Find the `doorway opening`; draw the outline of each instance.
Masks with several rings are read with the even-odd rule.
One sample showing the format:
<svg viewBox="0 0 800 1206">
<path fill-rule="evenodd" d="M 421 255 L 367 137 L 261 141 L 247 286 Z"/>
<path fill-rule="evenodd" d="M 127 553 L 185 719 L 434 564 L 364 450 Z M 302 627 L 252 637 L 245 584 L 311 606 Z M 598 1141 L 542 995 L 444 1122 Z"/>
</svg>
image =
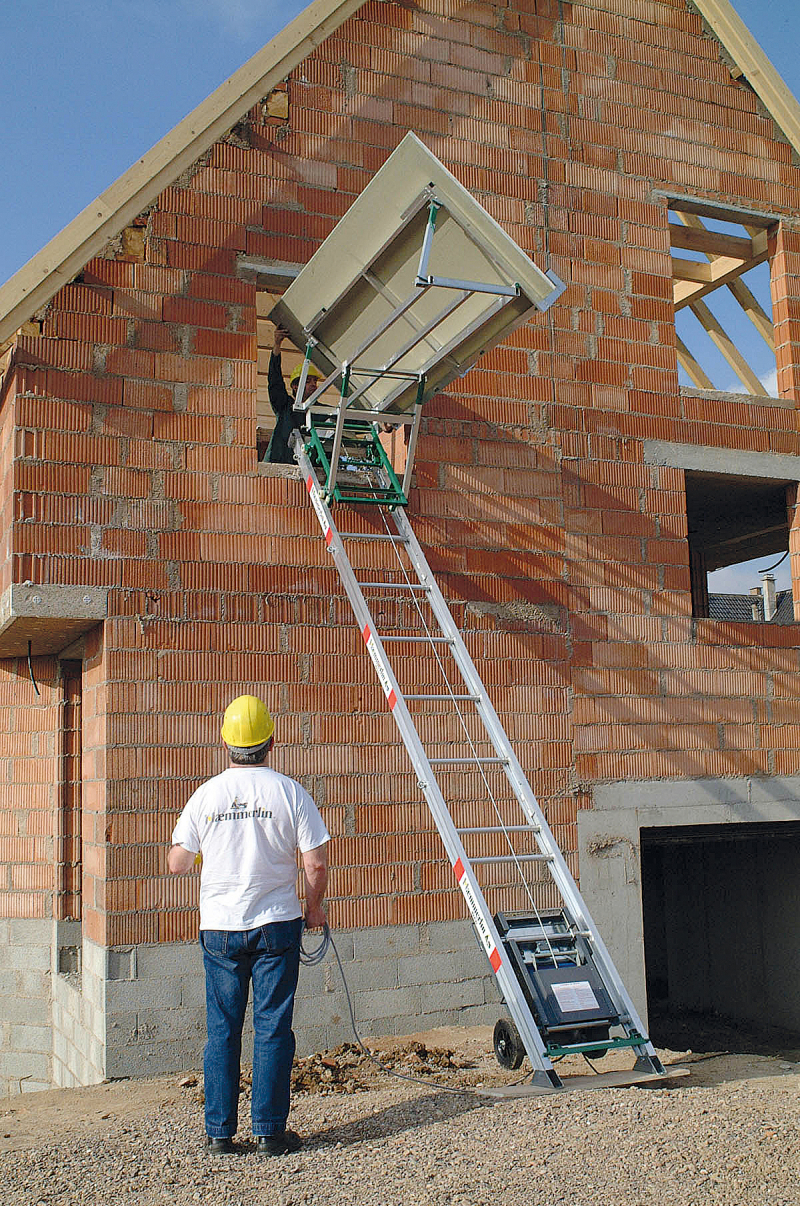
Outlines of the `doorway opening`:
<svg viewBox="0 0 800 1206">
<path fill-rule="evenodd" d="M 641 873 L 647 996 L 650 1034 L 656 1045 L 676 1050 L 749 1050 L 768 1054 L 800 1048 L 800 821 L 643 828 L 641 832 Z"/>
</svg>

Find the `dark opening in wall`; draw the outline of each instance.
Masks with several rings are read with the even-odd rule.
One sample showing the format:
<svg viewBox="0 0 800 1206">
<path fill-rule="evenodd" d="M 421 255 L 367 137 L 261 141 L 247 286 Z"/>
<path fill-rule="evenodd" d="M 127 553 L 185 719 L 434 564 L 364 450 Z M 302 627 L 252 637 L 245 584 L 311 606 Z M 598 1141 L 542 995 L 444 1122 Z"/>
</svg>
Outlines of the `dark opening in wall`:
<svg viewBox="0 0 800 1206">
<path fill-rule="evenodd" d="M 800 1046 L 800 820 L 770 823 L 648 828 L 641 831 L 642 894 L 647 995 L 650 1032 L 656 1044 L 680 1049 L 718 1049 L 730 1046 L 731 1028 L 745 1040 L 769 1045 L 779 1033 Z"/>
<path fill-rule="evenodd" d="M 794 501 L 796 482 L 686 470 L 685 481 L 693 614 L 697 617 L 708 617 L 735 620 L 793 622 L 791 597 L 780 611 L 766 603 L 751 594 L 758 581 L 743 582 L 740 595 L 719 596 L 726 602 L 713 606 L 709 595 L 708 574 L 714 570 L 737 565 L 758 558 L 773 560 L 789 550 L 790 508 Z"/>
<path fill-rule="evenodd" d="M 80 921 L 82 908 L 82 664 L 79 660 L 63 660 L 61 664 L 62 682 L 62 699 L 60 739 L 60 806 L 57 919 Z"/>
</svg>

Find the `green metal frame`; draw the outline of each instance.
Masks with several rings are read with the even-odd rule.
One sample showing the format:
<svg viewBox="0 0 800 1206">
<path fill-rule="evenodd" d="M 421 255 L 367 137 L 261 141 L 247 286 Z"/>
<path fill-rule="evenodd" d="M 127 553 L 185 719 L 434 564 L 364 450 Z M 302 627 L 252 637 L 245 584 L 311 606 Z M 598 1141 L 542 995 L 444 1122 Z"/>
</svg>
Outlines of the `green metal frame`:
<svg viewBox="0 0 800 1206">
<path fill-rule="evenodd" d="M 322 467 L 326 475 L 325 494 L 326 501 L 377 504 L 393 509 L 398 506 L 408 506 L 408 500 L 371 422 L 354 420 L 345 421 L 343 445 L 348 434 L 357 435 L 359 447 L 367 454 L 360 463 L 346 466 L 355 470 L 383 469 L 388 479 L 388 486 L 365 485 L 363 489 L 335 484 L 332 492 L 329 488 L 331 473 L 331 463 L 320 436 L 320 430 L 331 430 L 335 425 L 336 419 L 319 421 L 318 415 L 309 431 L 305 448 L 311 462 Z"/>
<path fill-rule="evenodd" d="M 594 1050 L 604 1052 L 611 1049 L 640 1047 L 648 1044 L 648 1039 L 637 1034 L 633 1034 L 628 1037 L 594 1041 L 590 1043 L 582 1043 L 564 1046 L 548 1045 L 546 1049 L 549 1057 L 558 1057 L 578 1053 L 586 1053 Z"/>
<path fill-rule="evenodd" d="M 312 464 L 320 466 L 325 474 L 325 498 L 328 503 L 332 501 L 386 506 L 390 510 L 408 505 L 408 499 L 379 438 L 375 422 L 371 419 L 358 420 L 358 411 L 353 409 L 351 418 L 345 418 L 342 430 L 342 450 L 357 446 L 365 455 L 357 462 L 350 462 L 345 451 L 340 451 L 340 464 L 336 474 L 343 468 L 357 471 L 382 470 L 388 484 L 383 486 L 370 484 L 361 489 L 357 486 L 340 486 L 337 479 L 331 491 L 332 466 L 330 457 L 324 446 L 320 432 L 336 430 L 339 412 L 332 413 L 330 417 L 311 412 L 304 449 Z M 340 405 L 344 405 L 350 389 L 351 365 L 346 365 L 342 373 Z M 421 375 L 418 380 L 415 406 L 421 409 L 425 388 L 425 376 Z M 311 349 L 310 344 L 306 351 L 307 360 Z M 376 377 L 382 374 L 375 371 Z"/>
</svg>

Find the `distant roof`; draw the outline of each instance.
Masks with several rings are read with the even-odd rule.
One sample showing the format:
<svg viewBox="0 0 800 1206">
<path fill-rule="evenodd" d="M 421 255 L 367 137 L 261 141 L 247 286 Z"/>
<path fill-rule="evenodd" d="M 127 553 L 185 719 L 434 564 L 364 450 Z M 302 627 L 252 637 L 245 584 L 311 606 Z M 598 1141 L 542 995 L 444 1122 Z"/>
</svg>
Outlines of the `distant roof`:
<svg viewBox="0 0 800 1206">
<path fill-rule="evenodd" d="M 365 0 L 315 0 L 310 5 L 72 221 L 0 288 L 0 347 L 115 237 L 256 104 L 364 4 Z M 760 98 L 788 140 L 800 154 L 800 105 L 731 5 L 730 0 L 692 0 L 695 6 L 734 64 Z"/>
<path fill-rule="evenodd" d="M 758 595 L 742 594 L 709 594 L 709 618 L 737 622 L 761 622 L 763 618 L 763 599 L 760 593 Z M 794 624 L 793 598 L 791 590 L 776 593 L 776 613 L 768 623 L 777 624 Z M 754 616 L 754 606 L 757 611 Z"/>
</svg>

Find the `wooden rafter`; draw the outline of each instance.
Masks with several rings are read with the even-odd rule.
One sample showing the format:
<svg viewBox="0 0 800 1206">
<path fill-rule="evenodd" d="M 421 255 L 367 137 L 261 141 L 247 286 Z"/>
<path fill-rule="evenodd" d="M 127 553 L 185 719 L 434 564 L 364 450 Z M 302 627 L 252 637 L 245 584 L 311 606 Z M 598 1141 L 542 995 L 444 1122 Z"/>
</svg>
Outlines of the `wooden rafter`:
<svg viewBox="0 0 800 1206">
<path fill-rule="evenodd" d="M 714 385 L 680 337 L 677 337 L 677 355 L 679 364 L 687 374 L 697 389 L 714 390 Z"/>
<path fill-rule="evenodd" d="M 751 395 L 764 395 L 765 391 L 762 383 L 706 304 L 700 300 L 691 303 L 691 309 L 703 326 L 710 338 L 745 386 Z"/>
<path fill-rule="evenodd" d="M 696 7 L 724 46 L 741 73 L 762 101 L 791 144 L 800 153 L 800 105 L 733 7 L 729 0 L 694 0 Z M 775 17 L 780 13 L 782 6 L 774 5 Z M 771 6 L 765 5 L 764 10 L 772 11 Z"/>
<path fill-rule="evenodd" d="M 751 241 L 753 252 L 752 258 L 742 259 L 720 254 L 710 263 L 673 258 L 673 273 L 674 281 L 673 296 L 676 310 L 693 303 L 715 289 L 737 278 L 768 258 L 768 235 L 766 230 L 760 230 Z"/>
<path fill-rule="evenodd" d="M 713 257 L 725 256 L 743 260 L 752 259 L 757 253 L 756 248 L 757 240 L 709 230 L 701 223 L 696 227 L 670 225 L 670 242 L 672 247 L 706 254 Z"/>
<path fill-rule="evenodd" d="M 774 329 L 771 319 L 743 280 L 736 278 L 727 282 L 727 287 L 774 354 L 775 348 Z M 706 230 L 701 218 L 696 213 L 677 209 L 677 216 L 684 225 L 695 230 Z M 745 227 L 751 237 L 755 236 L 760 228 L 747 223 Z M 714 256 L 712 252 L 705 252 L 710 261 Z"/>
</svg>

